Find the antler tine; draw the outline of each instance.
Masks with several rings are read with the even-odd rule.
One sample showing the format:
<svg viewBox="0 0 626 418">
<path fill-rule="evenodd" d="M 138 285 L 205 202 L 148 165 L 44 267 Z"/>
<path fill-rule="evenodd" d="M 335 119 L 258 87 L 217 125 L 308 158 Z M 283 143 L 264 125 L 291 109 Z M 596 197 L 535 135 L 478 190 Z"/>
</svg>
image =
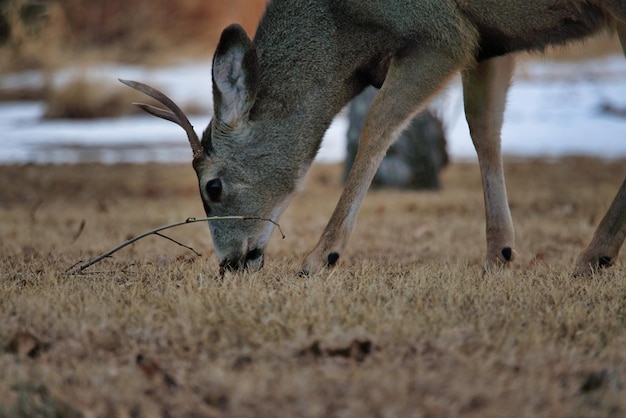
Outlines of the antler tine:
<svg viewBox="0 0 626 418">
<path fill-rule="evenodd" d="M 135 81 L 119 79 L 120 82 L 128 86 L 153 98 L 168 108 L 169 111 L 145 104 L 141 103 L 132 103 L 148 113 L 163 119 L 176 123 L 184 129 L 188 137 L 193 153 L 194 160 L 204 155 L 204 150 L 198 137 L 193 127 L 184 112 L 171 99 L 161 92 L 145 84 Z"/>
<path fill-rule="evenodd" d="M 143 103 L 132 102 L 132 104 L 148 113 L 163 119 L 165 119 L 175 123 L 181 125 L 179 118 L 175 114 L 170 111 L 162 109 Z"/>
</svg>

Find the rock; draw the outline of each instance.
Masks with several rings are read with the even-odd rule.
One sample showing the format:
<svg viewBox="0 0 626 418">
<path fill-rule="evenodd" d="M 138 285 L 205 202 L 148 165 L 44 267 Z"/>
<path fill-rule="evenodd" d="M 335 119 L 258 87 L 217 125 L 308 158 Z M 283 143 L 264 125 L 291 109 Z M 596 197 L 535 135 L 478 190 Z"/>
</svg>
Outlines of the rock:
<svg viewBox="0 0 626 418">
<path fill-rule="evenodd" d="M 448 162 L 448 157 L 446 149 L 446 141 L 441 121 L 427 110 L 415 117 L 396 142 L 390 147 L 373 180 L 371 187 L 388 187 L 402 189 L 437 189 L 439 185 L 439 173 Z M 349 123 L 346 160 L 344 174 L 345 181 L 357 153 L 359 135 L 364 125 L 366 115 L 372 102 L 378 91 L 376 88 L 370 87 L 352 101 L 349 107 Z"/>
</svg>

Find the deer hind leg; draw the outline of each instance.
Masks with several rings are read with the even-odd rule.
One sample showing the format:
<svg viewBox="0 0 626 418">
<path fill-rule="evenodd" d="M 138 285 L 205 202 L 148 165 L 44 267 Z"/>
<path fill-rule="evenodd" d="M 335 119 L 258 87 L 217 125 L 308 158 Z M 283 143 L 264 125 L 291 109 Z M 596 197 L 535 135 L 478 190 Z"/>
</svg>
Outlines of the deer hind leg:
<svg viewBox="0 0 626 418">
<path fill-rule="evenodd" d="M 420 111 L 425 104 L 463 64 L 463 59 L 454 60 L 444 51 L 423 50 L 419 51 L 411 50 L 392 60 L 385 82 L 372 104 L 359 139 L 359 146 L 355 160 L 348 176 L 344 190 L 331 218 L 315 248 L 308 254 L 303 263 L 302 272 L 306 274 L 318 272 L 325 267 L 334 265 L 347 245 L 354 226 L 359 209 L 377 169 L 389 147 L 416 113 Z"/>
<path fill-rule="evenodd" d="M 620 249 L 623 244 L 626 237 L 626 178 L 608 211 L 597 228 L 591 241 L 584 251 L 578 257 L 575 266 L 574 274 L 577 276 L 587 275 L 598 268 L 611 266 L 618 254 Z M 626 58 L 626 23 L 618 23 L 617 30 L 624 53 Z"/>
<path fill-rule="evenodd" d="M 514 248 L 514 230 L 507 197 L 503 168 L 500 137 L 507 92 L 514 67 L 514 57 L 507 56 L 487 60 L 470 69 L 463 72 L 463 85 L 465 112 L 471 135 L 478 157 L 482 179 L 485 205 L 486 221 L 487 254 L 485 260 L 485 269 L 501 266 L 513 261 L 516 254 Z"/>
<path fill-rule="evenodd" d="M 597 228 L 591 241 L 585 250 L 581 253 L 577 259 L 574 272 L 575 276 L 581 276 L 586 275 L 599 268 L 611 266 L 617 257 L 620 249 L 623 244 L 626 237 L 626 179 L 625 179 L 614 200 L 608 211 Z"/>
</svg>

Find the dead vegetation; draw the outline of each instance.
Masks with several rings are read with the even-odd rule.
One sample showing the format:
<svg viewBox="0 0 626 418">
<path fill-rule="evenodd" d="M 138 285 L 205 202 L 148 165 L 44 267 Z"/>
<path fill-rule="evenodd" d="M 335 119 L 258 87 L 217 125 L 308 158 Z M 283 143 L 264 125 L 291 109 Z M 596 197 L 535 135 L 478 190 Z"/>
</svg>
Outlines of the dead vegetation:
<svg viewBox="0 0 626 418">
<path fill-rule="evenodd" d="M 86 260 L 146 229 L 203 213 L 192 168 L 187 166 L 145 165 L 3 166 L 0 174 L 0 416 L 259 417 L 406 416 L 547 417 L 623 416 L 626 412 L 626 303 L 626 258 L 623 253 L 613 269 L 583 280 L 568 276 L 575 256 L 588 240 L 626 173 L 626 162 L 572 158 L 557 162 L 511 161 L 506 164 L 513 216 L 516 220 L 520 257 L 517 266 L 498 274 L 480 275 L 484 241 L 483 206 L 477 164 L 453 164 L 444 172 L 442 192 L 374 191 L 366 198 L 349 252 L 336 269 L 306 279 L 295 276 L 301 258 L 318 237 L 340 193 L 340 166 L 315 166 L 302 193 L 279 222 L 287 238 L 272 237 L 265 269 L 255 274 L 227 274 L 221 280 L 206 225 L 189 225 L 170 232 L 173 237 L 203 253 L 201 257 L 158 237 L 145 239 L 105 260 L 83 275 L 65 275 L 66 269 L 78 260 Z"/>
<path fill-rule="evenodd" d="M 44 100 L 46 107 L 43 117 L 49 119 L 87 119 L 113 117 L 129 114 L 139 113 L 139 109 L 130 105 L 137 96 L 131 91 L 108 80 L 90 80 L 86 78 L 77 78 L 62 86 L 56 87 L 50 87 L 45 90 Z"/>
<path fill-rule="evenodd" d="M 136 114 L 145 114 L 142 110 L 131 104 L 135 101 L 148 102 L 152 105 L 161 106 L 159 103 L 127 88 L 116 81 L 83 77 L 79 77 L 71 80 L 66 84 L 58 86 L 51 86 L 44 89 L 43 101 L 46 109 L 43 117 L 49 119 L 85 119 L 108 118 Z M 208 110 L 193 102 L 181 104 L 182 109 L 189 115 L 207 113 Z"/>
<path fill-rule="evenodd" d="M 85 74 L 74 76 L 66 83 L 56 84 L 47 79 L 41 87 L 24 87 L 4 89 L 0 88 L 0 101 L 42 101 L 46 107 L 42 118 L 49 119 L 87 119 L 108 118 L 145 113 L 131 104 L 135 101 L 148 102 L 153 105 L 161 106 L 159 103 L 131 90 L 115 80 L 103 78 L 89 77 Z M 190 101 L 180 105 L 187 115 L 206 114 L 210 110 L 196 102 Z"/>
<path fill-rule="evenodd" d="M 0 73 L 17 73 L 31 68 L 42 71 L 44 82 L 41 86 L 13 87 L 0 87 L 0 101 L 34 100 L 46 103 L 46 118 L 61 118 L 80 119 L 117 116 L 135 113 L 136 109 L 128 105 L 134 95 L 118 83 L 86 77 L 78 70 L 74 79 L 61 83 L 53 83 L 55 71 L 65 68 L 88 68 L 99 63 L 114 62 L 148 65 L 165 65 L 189 57 L 210 57 L 222 29 L 231 22 L 239 22 L 252 34 L 265 6 L 265 0 L 209 1 L 200 0 L 166 1 L 105 1 L 63 0 L 51 1 L 29 0 L 0 0 Z M 208 111 L 195 103 L 188 103 L 185 110 L 195 113 Z"/>
</svg>

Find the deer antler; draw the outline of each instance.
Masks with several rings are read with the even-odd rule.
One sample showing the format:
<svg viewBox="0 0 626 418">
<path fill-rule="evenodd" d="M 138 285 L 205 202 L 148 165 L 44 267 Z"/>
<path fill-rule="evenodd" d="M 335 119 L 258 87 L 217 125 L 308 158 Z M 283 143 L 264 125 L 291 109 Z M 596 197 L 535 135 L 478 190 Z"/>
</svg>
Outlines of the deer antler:
<svg viewBox="0 0 626 418">
<path fill-rule="evenodd" d="M 185 131 L 188 137 L 193 153 L 194 160 L 203 157 L 205 153 L 200 141 L 190 122 L 184 113 L 169 97 L 157 90 L 145 84 L 135 81 L 119 79 L 120 82 L 128 86 L 153 98 L 168 108 L 169 111 L 146 104 L 142 103 L 132 103 L 136 106 L 153 115 L 173 122 L 182 127 Z"/>
</svg>

